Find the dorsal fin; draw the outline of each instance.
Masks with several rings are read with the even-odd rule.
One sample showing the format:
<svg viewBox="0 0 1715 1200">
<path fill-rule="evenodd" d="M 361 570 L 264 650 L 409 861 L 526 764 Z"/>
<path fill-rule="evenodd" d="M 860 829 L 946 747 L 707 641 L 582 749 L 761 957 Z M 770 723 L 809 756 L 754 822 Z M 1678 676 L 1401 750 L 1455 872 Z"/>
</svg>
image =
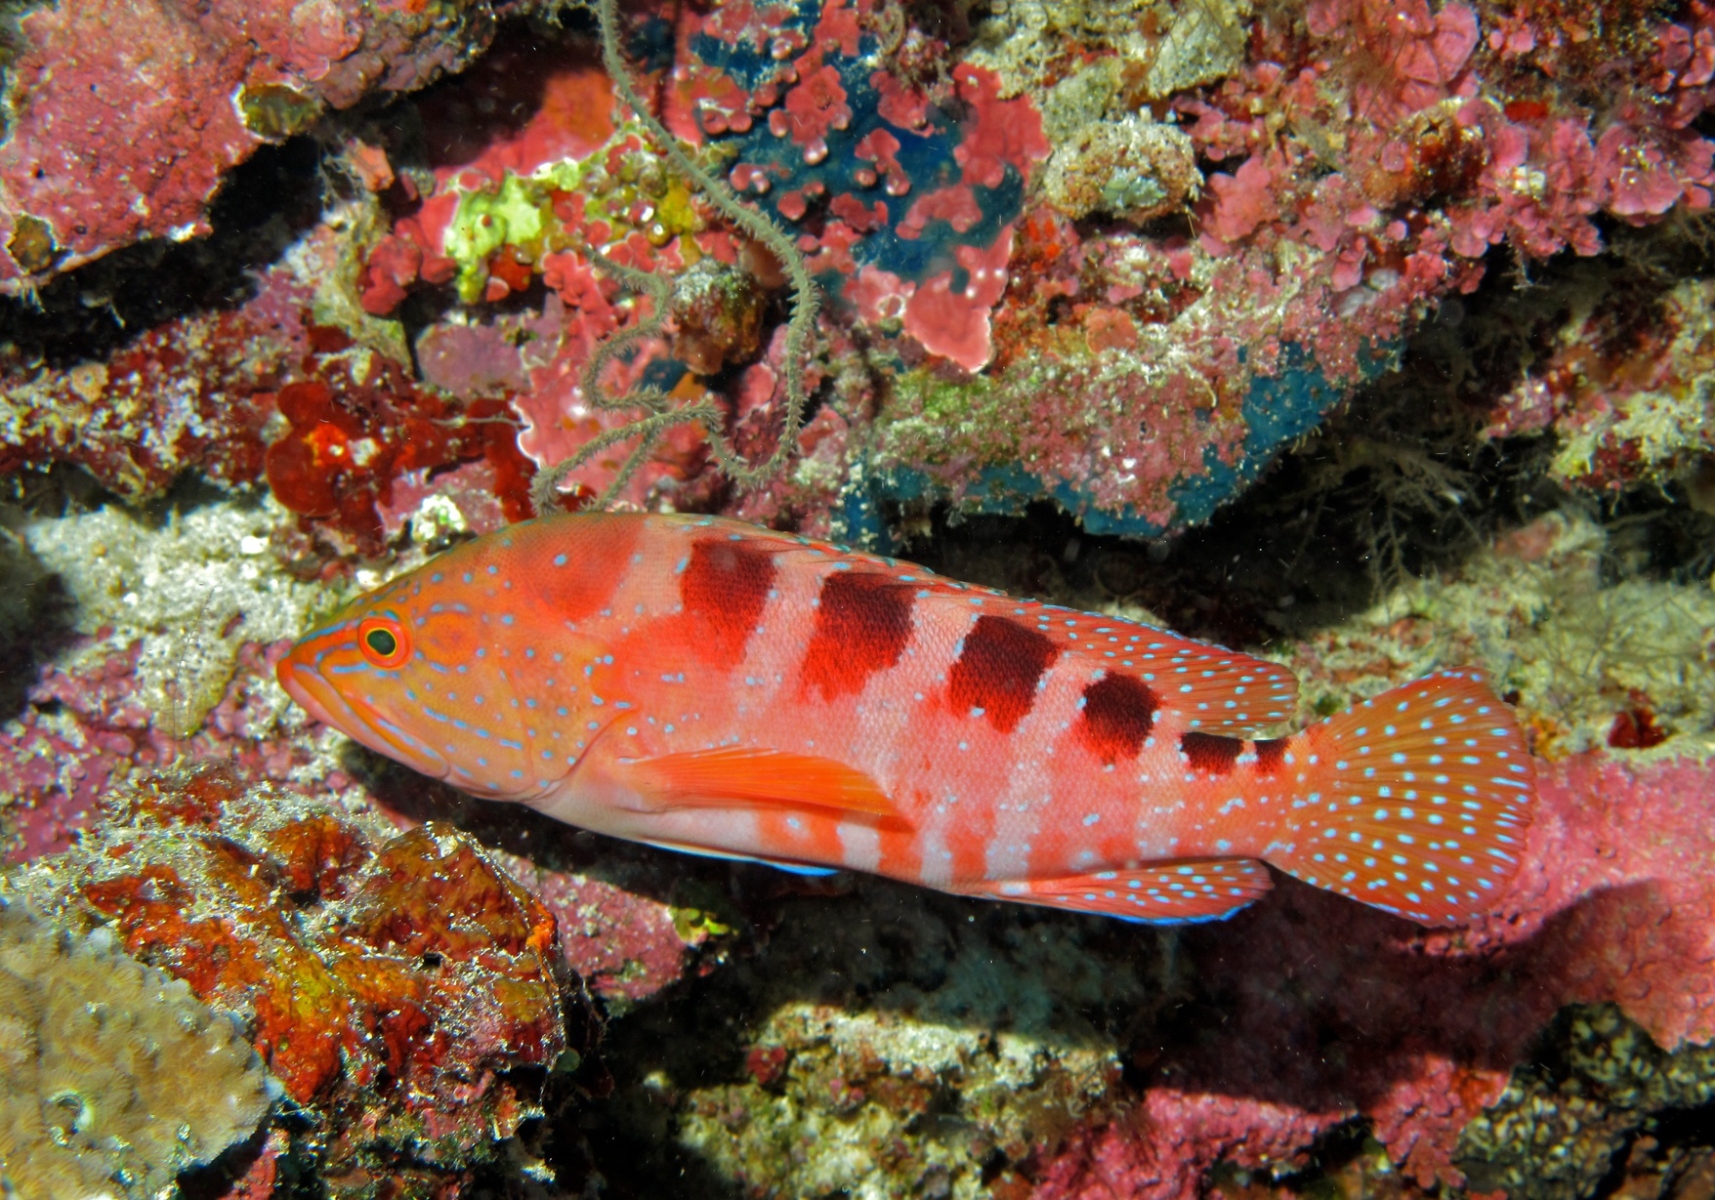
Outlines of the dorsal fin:
<svg viewBox="0 0 1715 1200">
<path fill-rule="evenodd" d="M 1278 664 L 1119 617 L 1088 613 L 1026 601 L 1016 601 L 982 592 L 989 609 L 1050 637 L 1061 658 L 1075 656 L 1109 674 L 1134 678 L 1150 688 L 1162 712 L 1181 716 L 1190 730 L 1240 738 L 1264 737 L 1296 714 L 1298 682 L 1291 672 Z"/>
<path fill-rule="evenodd" d="M 1239 738 L 1264 736 L 1295 715 L 1298 701 L 1298 681 L 1288 669 L 1274 663 L 1211 644 L 1199 643 L 1165 633 L 1156 633 L 1154 637 L 1140 640 L 1145 657 L 1125 656 L 1138 663 L 1139 676 L 1159 694 L 1163 710 L 1182 713 L 1190 730 Z"/>
</svg>

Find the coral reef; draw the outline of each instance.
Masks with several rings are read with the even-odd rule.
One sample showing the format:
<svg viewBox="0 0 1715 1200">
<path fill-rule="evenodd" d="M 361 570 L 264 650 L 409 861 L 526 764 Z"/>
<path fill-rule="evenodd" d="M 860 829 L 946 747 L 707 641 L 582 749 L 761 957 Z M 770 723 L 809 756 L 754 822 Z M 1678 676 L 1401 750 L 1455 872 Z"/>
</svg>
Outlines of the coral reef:
<svg viewBox="0 0 1715 1200">
<path fill-rule="evenodd" d="M 136 502 L 153 498 L 190 468 L 229 484 L 250 482 L 259 475 L 268 413 L 254 396 L 278 387 L 298 357 L 309 351 L 301 313 L 312 297 L 288 269 L 273 268 L 259 281 L 258 296 L 236 309 L 196 313 L 144 330 L 110 355 L 55 369 L 30 368 L 15 346 L 0 376 L 0 427 L 5 431 L 0 467 L 8 471 L 63 462 L 81 465 L 107 488 Z"/>
<path fill-rule="evenodd" d="M 368 780 L 369 799 L 396 823 L 434 822 L 452 823 L 478 841 L 492 860 L 523 885 L 554 915 L 568 965 L 575 969 L 612 1014 L 620 1014 L 687 977 L 711 970 L 722 960 L 740 923 L 728 892 L 725 867 L 710 861 L 688 860 L 575 829 L 513 805 L 486 803 L 444 786 L 424 788 L 420 778 L 398 770 Z"/>
<path fill-rule="evenodd" d="M 499 329 L 521 296 L 558 336 L 532 353 L 528 387 L 514 397 L 526 453 L 542 467 L 575 458 L 574 485 L 592 495 L 643 463 L 625 497 L 634 504 L 711 505 L 873 542 L 888 540 L 882 507 L 949 497 L 975 511 L 1016 511 L 1031 498 L 1052 497 L 1096 532 L 1161 533 L 1205 520 L 1356 384 L 1387 368 L 1398 342 L 1443 298 L 1477 287 L 1495 243 L 1527 258 L 1599 251 L 1598 213 L 1639 225 L 1706 204 L 1714 148 L 1692 130 L 1709 92 L 1698 50 L 1708 16 L 1698 7 L 1677 24 L 1617 13 L 1593 49 L 1570 50 L 1546 13 L 1489 14 L 1462 3 L 1409 11 L 1330 0 L 1299 14 L 1216 3 L 1095 6 L 1088 12 L 1012 3 L 972 25 L 925 22 L 908 10 L 837 0 L 708 13 L 631 11 L 629 51 L 664 124 L 686 148 L 688 171 L 659 161 L 669 144 L 636 106 L 609 122 L 610 78 L 575 42 L 547 52 L 511 46 L 415 106 L 430 136 L 424 147 L 394 146 L 392 170 L 433 176 L 433 194 L 407 188 L 365 267 L 365 306 L 386 315 L 423 287 L 456 283 L 461 306 L 447 329 Z M 686 430 L 649 444 L 687 412 L 743 453 L 775 452 L 798 356 L 754 324 L 800 257 L 828 297 L 807 382 L 834 392 L 800 435 L 791 479 L 729 497 L 707 480 L 717 467 Z M 658 338 L 628 343 L 629 363 L 597 362 L 613 379 L 584 378 L 600 344 L 647 326 Z M 755 227 L 734 228 L 737 215 L 790 233 L 787 261 L 758 261 Z M 601 393 L 655 395 L 680 409 L 613 413 Z M 718 169 L 751 208 L 743 214 L 693 176 Z M 705 299 L 710 258 L 731 268 L 717 314 Z M 1616 103 L 1593 112 L 1583 84 L 1598 68 Z M 474 362 L 493 357 L 494 337 L 461 333 Z M 683 300 L 648 299 L 637 270 Z"/>
<path fill-rule="evenodd" d="M 1518 1071 L 1498 1102 L 1469 1124 L 1461 1137 L 1458 1162 L 1473 1190 L 1504 1190 L 1520 1200 L 1567 1200 L 1596 1193 L 1602 1183 L 1627 1157 L 1631 1144 L 1671 1121 L 1675 1113 L 1706 1107 L 1715 1096 L 1715 1054 L 1709 1047 L 1687 1047 L 1672 1055 L 1664 1052 L 1613 1006 L 1577 1007 L 1561 1015 L 1530 1068 Z"/>
<path fill-rule="evenodd" d="M 295 1145 L 294 1154 L 315 1166 L 333 1196 L 364 1196 L 384 1178 L 402 1195 L 458 1195 L 476 1165 L 501 1162 L 511 1152 L 502 1148 L 540 1108 L 549 1072 L 574 1070 L 600 1028 L 576 977 L 563 965 L 552 915 L 451 827 L 425 825 L 400 835 L 371 815 L 349 813 L 272 788 L 246 790 L 230 775 L 206 769 L 195 774 L 157 777 L 108 794 L 109 816 L 69 854 L 12 871 L 9 886 L 74 925 L 103 928 L 128 952 L 182 981 L 200 999 L 239 1015 L 274 1079 L 323 1133 Z"/>
<path fill-rule="evenodd" d="M 112 935 L 102 928 L 85 937 L 73 936 L 30 913 L 22 904 L 0 897 L 0 1143 L 0 1192 L 24 1200 L 107 1195 L 142 1199 L 158 1195 L 186 1167 L 207 1162 L 227 1147 L 250 1136 L 269 1112 L 273 1098 L 260 1063 L 231 1021 L 193 998 L 184 983 L 143 965 L 115 948 Z"/>
<path fill-rule="evenodd" d="M 1234 4 L 1009 5 L 972 23 L 856 0 L 710 11 L 640 5 L 622 13 L 605 58 L 574 34 L 510 35 L 463 76 L 396 104 L 387 120 L 328 118 L 343 196 L 242 306 L 155 322 L 65 371 L 17 367 L 7 394 L 7 464 L 77 461 L 132 497 L 152 494 L 187 466 L 236 483 L 264 476 L 284 504 L 374 555 L 438 482 L 467 521 L 523 513 L 530 470 L 573 461 L 569 489 L 583 499 L 619 487 L 627 503 L 712 508 L 886 544 L 892 515 L 947 497 L 973 511 L 1008 511 L 1047 496 L 1098 531 L 1156 534 L 1207 520 L 1358 383 L 1381 372 L 1426 311 L 1480 284 L 1495 244 L 1527 260 L 1603 248 L 1597 218 L 1640 225 L 1705 206 L 1714 151 L 1693 124 L 1707 100 L 1708 13 L 1694 5 L 1677 22 L 1617 11 L 1599 33 L 1560 31 L 1552 13 L 1420 4 L 1395 20 L 1385 5 L 1329 0 L 1299 14 Z M 1696 475 L 1699 286 L 1688 282 L 1667 307 L 1652 376 L 1614 363 L 1593 374 L 1575 347 L 1528 378 L 1495 430 L 1562 429 L 1560 476 L 1603 488 Z M 458 9 L 448 64 L 486 44 L 487 9 Z M 350 36 L 416 63 L 417 44 L 355 23 Z M 792 455 L 791 475 L 766 489 L 747 470 Z M 614 69 L 637 75 L 640 104 L 620 103 Z M 810 278 L 825 296 L 808 362 Z M 404 91 L 429 77 L 403 70 L 380 85 Z M 1591 107 L 1596 73 L 1612 103 Z"/>
<path fill-rule="evenodd" d="M 86 357 L 64 366 L 34 361 L 18 345 L 0 356 L 0 469 L 40 468 L 68 463 L 83 467 L 106 488 L 135 503 L 156 499 L 189 470 L 229 488 L 264 481 L 283 504 L 325 534 L 335 550 L 374 554 L 401 530 L 406 516 L 434 489 L 430 479 L 461 467 L 483 473 L 478 488 L 441 481 L 465 526 L 483 527 L 524 516 L 531 467 L 515 447 L 514 425 L 498 397 L 459 403 L 437 387 L 417 385 L 398 360 L 405 353 L 360 327 L 364 342 L 316 317 L 334 319 L 340 297 L 327 278 L 341 250 L 326 228 L 317 230 L 254 281 L 254 293 L 236 306 L 178 316 L 139 333 L 104 357 Z"/>
<path fill-rule="evenodd" d="M 5 78 L 6 131 L 0 146 L 0 286 L 13 293 L 143 238 L 185 240 L 207 232 L 205 209 L 227 171 L 266 144 L 306 130 L 325 109 L 347 109 L 367 96 L 406 93 L 468 63 L 492 38 L 496 6 L 481 0 L 429 7 L 403 3 L 248 4 L 190 5 L 171 0 L 114 7 L 95 0 L 71 0 L 30 10 L 17 20 Z"/>
<path fill-rule="evenodd" d="M 1240 1198 L 1506 1192 L 1530 1200 L 1707 1195 L 1715 1164 L 1694 1132 L 1712 1097 L 1715 750 L 1715 495 L 1708 246 L 1715 8 L 1683 5 L 1237 0 L 626 2 L 605 45 L 577 6 L 504 4 L 132 5 L 116 15 L 70 0 L 21 12 L 5 69 L 1 197 L 0 406 L 0 818 L 12 862 L 3 886 L 49 916 L 32 953 L 133 976 L 139 1013 L 165 1001 L 216 1039 L 234 1013 L 293 1109 L 235 1156 L 233 1194 L 476 1195 L 578 1187 L 582 1137 L 611 1194 Z M 270 676 L 281 638 L 438 548 L 528 514 L 532 477 L 570 461 L 566 499 L 727 513 L 884 546 L 911 538 L 941 570 L 1262 649 L 1299 674 L 1306 719 L 1442 666 L 1481 665 L 1521 709 L 1544 780 L 1526 868 L 1497 916 L 1466 931 L 1433 935 L 1283 881 L 1268 901 L 1219 926 L 1165 932 L 670 856 L 569 831 L 385 767 L 294 712 Z M 261 1112 L 179 1145 L 126 1133 L 93 1160 L 142 1195 L 250 1132 Z M 599 1092 L 590 992 L 608 1011 L 617 1094 Z M 987 561 L 960 561 L 947 511 L 992 540 Z M 149 775 L 179 758 L 228 760 L 234 774 Z M 58 1141 L 106 1135 L 54 1108 Z"/>
</svg>

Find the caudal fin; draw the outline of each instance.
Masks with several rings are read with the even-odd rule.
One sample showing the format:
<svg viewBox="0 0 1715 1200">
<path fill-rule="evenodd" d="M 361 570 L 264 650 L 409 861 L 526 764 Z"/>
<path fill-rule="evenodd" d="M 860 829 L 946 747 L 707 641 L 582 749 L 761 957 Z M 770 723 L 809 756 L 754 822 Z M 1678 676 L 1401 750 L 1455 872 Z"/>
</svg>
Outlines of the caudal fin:
<svg viewBox="0 0 1715 1200">
<path fill-rule="evenodd" d="M 1304 732 L 1300 783 L 1279 837 L 1264 856 L 1270 863 L 1304 881 L 1428 925 L 1458 925 L 1487 912 L 1517 869 L 1534 799 L 1534 767 L 1512 712 L 1475 672 L 1443 672 L 1382 694 Z"/>
</svg>

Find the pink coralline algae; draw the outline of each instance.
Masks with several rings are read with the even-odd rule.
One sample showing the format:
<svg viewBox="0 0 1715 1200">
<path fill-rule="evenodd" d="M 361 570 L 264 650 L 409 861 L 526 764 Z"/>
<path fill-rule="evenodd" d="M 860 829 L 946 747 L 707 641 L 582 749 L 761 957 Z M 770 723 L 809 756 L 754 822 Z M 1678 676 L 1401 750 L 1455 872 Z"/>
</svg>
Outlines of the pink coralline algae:
<svg viewBox="0 0 1715 1200">
<path fill-rule="evenodd" d="M 549 869 L 517 856 L 497 855 L 498 860 L 536 896 L 557 920 L 566 960 L 583 974 L 592 991 L 612 1002 L 628 1003 L 643 1000 L 683 977 L 691 952 L 709 938 L 708 923 L 693 919 L 683 930 L 672 907 L 611 882 L 575 872 Z"/>
<path fill-rule="evenodd" d="M 1035 1200 L 1192 1197 L 1200 1193 L 1207 1170 L 1222 1160 L 1249 1167 L 1301 1164 L 1312 1140 L 1355 1115 L 1367 1117 L 1392 1160 L 1421 1185 L 1461 1180 L 1452 1160 L 1464 1125 L 1500 1097 L 1512 1070 L 1551 1015 L 1565 1004 L 1614 1002 L 1666 1050 L 1715 1040 L 1715 787 L 1707 764 L 1679 759 L 1638 765 L 1592 753 L 1541 768 L 1539 813 L 1521 857 L 1526 865 L 1495 916 L 1467 931 L 1423 932 L 1370 912 L 1336 911 L 1330 898 L 1288 883 L 1266 904 L 1218 929 L 1189 932 L 1183 941 L 1208 1002 L 1223 1014 L 1219 1040 L 1152 1051 L 1138 1063 L 1147 1081 L 1124 1113 L 1081 1128 L 1041 1167 Z"/>
<path fill-rule="evenodd" d="M 75 667 L 46 666 L 27 694 L 27 707 L 17 719 L 0 726 L 0 790 L 11 802 L 0 811 L 5 861 L 24 862 L 67 849 L 99 817 L 101 797 L 133 770 L 164 766 L 181 758 L 224 761 L 256 777 L 280 780 L 300 776 L 312 757 L 308 747 L 276 729 L 262 688 L 273 669 L 269 659 L 284 653 L 287 643 L 270 648 L 251 642 L 238 646 L 235 674 L 195 737 L 183 742 L 167 736 L 142 698 L 136 668 L 143 644 L 135 640 L 106 654 L 81 656 Z M 336 770 L 319 781 L 336 790 L 350 782 Z"/>
<path fill-rule="evenodd" d="M 1466 86 L 1466 67 L 1478 42 L 1478 16 L 1468 4 L 1451 2 L 1432 12 L 1426 0 L 1312 0 L 1304 12 L 1309 31 L 1319 38 L 1338 38 L 1345 43 L 1345 63 L 1353 108 L 1380 126 L 1392 125 Z"/>
<path fill-rule="evenodd" d="M 407 92 L 467 63 L 492 37 L 494 6 L 483 0 L 427 6 L 402 0 L 330 0 L 307 4 L 152 0 L 114 5 L 97 0 L 70 0 L 31 11 L 17 23 L 18 48 L 6 70 L 7 133 L 0 154 L 0 288 L 13 292 L 143 238 L 184 239 L 207 232 L 206 206 L 227 171 L 263 145 L 304 129 L 325 109 L 345 109 L 368 95 Z"/>
<path fill-rule="evenodd" d="M 626 11 L 620 33 L 635 76 L 673 133 L 791 238 L 825 293 L 811 385 L 832 382 L 840 400 L 796 446 L 804 469 L 764 494 L 734 494 L 687 426 L 664 441 L 624 495 L 630 503 L 708 506 L 860 538 L 886 538 L 876 505 L 939 496 L 990 510 L 1049 495 L 1096 531 L 1155 534 L 1204 520 L 1355 384 L 1388 368 L 1392 350 L 1443 297 L 1477 288 L 1497 244 L 1531 258 L 1600 251 L 1599 217 L 1640 224 L 1708 205 L 1715 149 L 1692 122 L 1708 105 L 1715 20 L 1698 4 L 1673 23 L 1636 17 L 1575 31 L 1531 7 L 1495 14 L 1485 4 L 1319 0 L 1302 14 L 1268 11 L 1232 35 L 1233 61 L 1194 84 L 1152 95 L 1127 50 L 1062 34 L 1065 66 L 1046 76 L 1007 49 L 965 49 L 870 0 Z M 705 195 L 670 170 L 587 50 L 576 43 L 506 45 L 476 70 L 418 103 L 430 136 L 426 163 L 394 146 L 391 227 L 370 250 L 361 286 L 370 311 L 391 314 L 412 291 L 457 284 L 461 328 L 500 327 L 522 298 L 544 324 L 512 374 L 525 454 L 545 466 L 636 418 L 584 394 L 584 369 L 602 343 L 650 316 L 651 303 L 590 253 L 686 287 L 725 271 L 731 301 L 751 315 L 781 309 L 783 276 Z M 740 444 L 765 453 L 783 410 L 782 363 L 768 328 L 715 340 L 675 302 L 656 338 L 606 366 L 604 394 L 651 387 L 676 405 L 713 398 Z M 593 495 L 624 462 L 623 444 L 578 472 L 572 490 Z M 1079 122 L 1048 118 L 1073 86 L 1101 99 Z M 1185 31 L 1148 33 L 1171 56 Z M 1612 102 L 1589 108 L 1591 86 Z"/>
</svg>

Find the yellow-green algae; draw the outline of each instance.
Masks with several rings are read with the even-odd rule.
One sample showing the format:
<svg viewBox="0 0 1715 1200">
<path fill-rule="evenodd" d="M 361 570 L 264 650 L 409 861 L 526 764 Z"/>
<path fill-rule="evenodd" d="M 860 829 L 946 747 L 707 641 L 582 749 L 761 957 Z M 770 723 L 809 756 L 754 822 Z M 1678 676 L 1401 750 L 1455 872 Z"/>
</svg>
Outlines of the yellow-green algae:
<svg viewBox="0 0 1715 1200">
<path fill-rule="evenodd" d="M 511 248 L 527 262 L 538 263 L 544 254 L 575 246 L 575 241 L 554 211 L 555 197 L 582 194 L 585 199 L 584 221 L 609 223 L 613 242 L 622 241 L 631 227 L 631 207 L 643 200 L 649 207 L 648 237 L 657 246 L 697 231 L 703 226 L 685 182 L 664 174 L 654 154 L 646 149 L 648 134 L 643 124 L 634 120 L 619 125 L 603 146 L 583 157 L 546 162 L 527 176 L 507 171 L 500 183 L 464 193 L 444 234 L 442 252 L 459 266 L 455 284 L 461 300 L 470 305 L 481 299 L 488 279 L 490 256 L 503 247 Z M 618 179 L 607 166 L 617 154 L 620 163 Z"/>
</svg>

